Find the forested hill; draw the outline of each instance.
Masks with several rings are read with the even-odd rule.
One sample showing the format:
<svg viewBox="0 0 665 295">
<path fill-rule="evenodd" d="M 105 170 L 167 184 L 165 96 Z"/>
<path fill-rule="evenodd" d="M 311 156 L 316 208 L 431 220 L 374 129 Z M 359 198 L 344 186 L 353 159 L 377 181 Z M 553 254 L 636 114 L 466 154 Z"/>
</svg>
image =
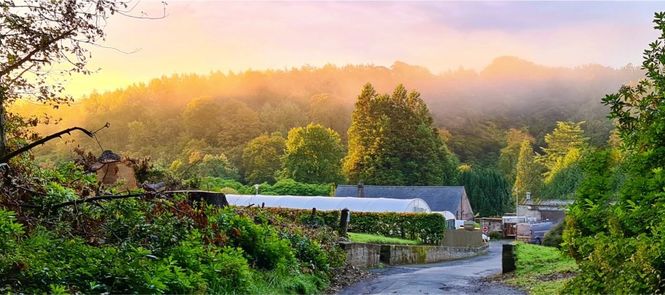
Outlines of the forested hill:
<svg viewBox="0 0 665 295">
<path fill-rule="evenodd" d="M 557 120 L 586 121 L 584 128 L 593 144 L 604 144 L 611 126 L 606 117 L 607 111 L 599 102 L 606 93 L 615 92 L 622 84 L 640 79 L 643 73 L 636 67 L 630 66 L 618 69 L 595 65 L 566 68 L 546 67 L 513 57 L 499 57 L 481 71 L 460 70 L 434 74 L 424 67 L 397 62 L 390 67 L 367 65 L 304 67 L 287 70 L 249 71 L 238 73 L 212 73 L 208 75 L 178 75 L 156 79 L 111 92 L 91 94 L 68 107 L 55 111 L 32 104 L 16 106 L 15 111 L 25 114 L 42 114 L 46 112 L 64 118 L 60 124 L 40 127 L 40 132 L 45 133 L 72 125 L 96 128 L 109 121 L 112 127 L 99 133 L 99 139 L 104 148 L 133 156 L 148 156 L 167 165 L 192 149 L 225 154 L 232 162 L 239 163 L 243 145 L 260 134 L 278 131 L 285 135 L 290 128 L 314 122 L 333 128 L 345 139 L 354 102 L 364 84 L 370 81 L 379 92 L 389 92 L 399 83 L 421 92 L 450 147 L 464 162 L 493 165 L 503 144 L 507 128 L 524 128 L 538 140 L 553 129 Z M 37 152 L 43 157 L 72 157 L 71 149 L 77 145 L 90 149 L 99 150 L 96 142 L 77 137 L 75 142 L 51 144 Z"/>
</svg>

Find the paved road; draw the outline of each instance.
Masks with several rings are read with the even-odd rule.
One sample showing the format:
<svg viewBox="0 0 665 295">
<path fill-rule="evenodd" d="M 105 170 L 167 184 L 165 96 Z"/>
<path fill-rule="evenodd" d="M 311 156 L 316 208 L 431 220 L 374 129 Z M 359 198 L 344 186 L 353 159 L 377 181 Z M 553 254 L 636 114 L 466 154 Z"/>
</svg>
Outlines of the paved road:
<svg viewBox="0 0 665 295">
<path fill-rule="evenodd" d="M 376 271 L 376 276 L 366 281 L 362 281 L 350 286 L 338 293 L 342 295 L 353 294 L 487 294 L 525 294 L 520 291 L 500 284 L 485 282 L 480 279 L 501 272 L 501 261 L 502 241 L 493 242 L 489 245 L 489 254 L 461 260 L 422 265 L 414 265 L 390 267 Z"/>
</svg>

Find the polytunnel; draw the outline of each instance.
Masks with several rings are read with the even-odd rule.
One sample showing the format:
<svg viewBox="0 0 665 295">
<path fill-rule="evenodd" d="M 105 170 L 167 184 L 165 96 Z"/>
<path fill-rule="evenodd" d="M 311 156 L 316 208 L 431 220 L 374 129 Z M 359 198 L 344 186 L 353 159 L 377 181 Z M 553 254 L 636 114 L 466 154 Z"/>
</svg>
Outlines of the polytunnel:
<svg viewBox="0 0 665 295">
<path fill-rule="evenodd" d="M 316 196 L 281 196 L 259 195 L 244 195 L 226 194 L 226 199 L 230 205 L 239 206 L 247 206 L 251 205 L 278 208 L 305 209 L 309 210 L 313 208 L 324 211 L 331 211 L 340 210 L 346 208 L 353 212 L 407 212 L 430 213 L 430 208 L 424 200 L 418 198 L 410 199 L 370 198 L 342 197 Z"/>
</svg>

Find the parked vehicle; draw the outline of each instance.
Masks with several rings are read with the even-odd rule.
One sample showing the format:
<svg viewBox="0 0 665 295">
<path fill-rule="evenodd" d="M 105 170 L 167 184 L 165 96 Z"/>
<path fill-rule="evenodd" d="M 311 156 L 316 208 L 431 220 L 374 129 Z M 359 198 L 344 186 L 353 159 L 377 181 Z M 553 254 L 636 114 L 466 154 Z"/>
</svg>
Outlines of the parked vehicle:
<svg viewBox="0 0 665 295">
<path fill-rule="evenodd" d="M 503 229 L 502 227 L 503 237 L 506 238 L 516 238 L 516 230 L 517 232 L 516 225 L 519 223 L 531 223 L 536 221 L 535 217 L 521 216 L 503 216 L 502 219 Z"/>
<path fill-rule="evenodd" d="M 553 222 L 541 222 L 537 223 L 517 223 L 517 233 L 516 238 L 517 240 L 535 244 L 542 244 L 542 242 L 546 233 L 553 228 L 554 225 Z"/>
</svg>

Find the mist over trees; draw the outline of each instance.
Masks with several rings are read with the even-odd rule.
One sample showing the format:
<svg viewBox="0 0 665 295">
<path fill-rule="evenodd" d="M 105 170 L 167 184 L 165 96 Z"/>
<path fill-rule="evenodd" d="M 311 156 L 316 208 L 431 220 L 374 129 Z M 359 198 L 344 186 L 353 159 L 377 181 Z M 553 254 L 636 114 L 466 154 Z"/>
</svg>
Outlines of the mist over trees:
<svg viewBox="0 0 665 295">
<path fill-rule="evenodd" d="M 573 68 L 554 68 L 537 65 L 514 57 L 500 57 L 481 71 L 459 70 L 434 75 L 424 67 L 397 62 L 390 67 L 364 65 L 305 67 L 283 70 L 251 71 L 163 77 L 107 93 L 93 93 L 67 107 L 55 111 L 29 103 L 15 104 L 11 110 L 30 116 L 46 113 L 64 119 L 59 125 L 41 125 L 36 129 L 44 134 L 69 125 L 97 127 L 109 122 L 112 126 L 97 135 L 102 148 L 130 157 L 150 157 L 152 162 L 182 177 L 205 177 L 207 173 L 245 183 L 274 183 L 283 178 L 295 178 L 305 182 L 322 183 L 352 183 L 457 185 L 463 182 L 457 166 L 466 163 L 476 175 L 491 177 L 497 171 L 509 185 L 513 200 L 518 196 L 522 199 L 528 190 L 536 198 L 569 198 L 579 183 L 580 175 L 577 162 L 584 157 L 586 146 L 606 146 L 612 124 L 607 118 L 608 110 L 597 99 L 622 84 L 642 78 L 642 71 L 630 65 L 619 69 L 590 65 Z M 334 153 L 346 158 L 344 172 L 311 178 L 295 160 L 286 167 L 287 134 L 292 130 L 304 127 L 312 122 L 337 134 L 340 147 Z M 102 151 L 95 141 L 75 139 L 47 145 L 34 153 L 38 159 L 47 162 L 74 157 L 73 149 L 77 146 L 90 151 Z M 572 151 L 562 145 L 567 135 L 575 137 Z M 363 164 L 373 170 L 353 166 L 362 160 L 382 160 Z M 358 157 L 358 151 L 374 151 L 370 158 Z M 416 153 L 416 146 L 432 147 Z M 213 163 L 223 167 L 210 170 Z M 370 140 L 383 148 L 372 147 Z"/>
</svg>

